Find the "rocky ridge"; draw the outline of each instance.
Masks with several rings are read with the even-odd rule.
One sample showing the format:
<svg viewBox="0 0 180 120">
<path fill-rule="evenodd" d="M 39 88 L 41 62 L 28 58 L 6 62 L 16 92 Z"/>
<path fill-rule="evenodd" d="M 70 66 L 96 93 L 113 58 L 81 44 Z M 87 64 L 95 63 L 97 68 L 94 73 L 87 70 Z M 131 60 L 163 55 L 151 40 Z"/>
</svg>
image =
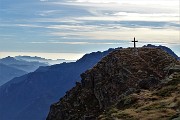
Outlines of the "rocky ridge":
<svg viewBox="0 0 180 120">
<path fill-rule="evenodd" d="M 48 116 L 47 120 L 90 120 L 101 119 L 101 118 L 109 108 L 115 105 L 120 101 L 123 100 L 124 96 L 127 96 L 142 90 L 142 89 L 153 90 L 158 87 L 167 76 L 173 71 L 170 68 L 180 63 L 172 57 L 161 49 L 157 48 L 138 48 L 138 55 L 135 55 L 132 48 L 128 48 L 126 49 L 118 50 L 114 51 L 104 58 L 97 64 L 91 69 L 86 71 L 85 73 L 81 74 L 81 79 L 82 77 L 81 83 L 77 82 L 75 87 L 68 91 L 65 96 L 61 98 L 59 102 L 52 105 Z M 120 108 L 124 107 L 119 104 Z"/>
</svg>

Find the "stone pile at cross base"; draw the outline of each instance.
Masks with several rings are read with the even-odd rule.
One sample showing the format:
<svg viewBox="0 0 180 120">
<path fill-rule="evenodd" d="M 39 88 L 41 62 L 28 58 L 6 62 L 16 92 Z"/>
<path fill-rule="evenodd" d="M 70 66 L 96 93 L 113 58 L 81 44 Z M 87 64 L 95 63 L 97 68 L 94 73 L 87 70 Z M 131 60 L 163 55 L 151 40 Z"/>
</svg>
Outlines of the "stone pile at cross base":
<svg viewBox="0 0 180 120">
<path fill-rule="evenodd" d="M 76 86 L 70 90 L 65 93 L 67 94 L 56 103 L 51 106 L 49 114 L 46 120 L 93 120 L 97 119 L 99 115 L 103 114 L 108 108 L 114 105 L 123 98 L 123 97 L 138 91 L 142 89 L 146 89 L 151 90 L 157 87 L 169 74 L 168 68 L 172 68 L 176 64 L 180 63 L 167 53 L 160 49 L 156 48 L 138 48 L 138 55 L 134 55 L 133 48 L 123 49 L 114 51 L 105 57 L 99 62 L 91 69 L 81 74 L 82 79 L 80 83 L 76 83 Z"/>
</svg>

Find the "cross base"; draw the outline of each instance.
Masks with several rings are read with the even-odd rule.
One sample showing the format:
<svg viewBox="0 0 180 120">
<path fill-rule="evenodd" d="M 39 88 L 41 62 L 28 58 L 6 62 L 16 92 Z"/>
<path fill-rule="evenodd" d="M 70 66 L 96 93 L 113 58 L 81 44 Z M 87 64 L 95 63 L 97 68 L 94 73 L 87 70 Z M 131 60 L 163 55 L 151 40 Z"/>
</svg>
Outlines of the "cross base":
<svg viewBox="0 0 180 120">
<path fill-rule="evenodd" d="M 135 48 L 133 50 L 134 55 L 138 55 L 138 50 L 139 49 Z"/>
</svg>

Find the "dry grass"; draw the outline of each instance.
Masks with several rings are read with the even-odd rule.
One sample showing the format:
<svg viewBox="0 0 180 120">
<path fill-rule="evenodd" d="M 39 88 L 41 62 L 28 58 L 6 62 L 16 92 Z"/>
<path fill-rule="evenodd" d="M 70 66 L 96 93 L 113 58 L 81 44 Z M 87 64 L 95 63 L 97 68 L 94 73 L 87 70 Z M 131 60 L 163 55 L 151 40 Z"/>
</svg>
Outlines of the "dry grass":
<svg viewBox="0 0 180 120">
<path fill-rule="evenodd" d="M 180 116 L 180 74 L 175 74 L 177 75 L 173 76 L 173 79 L 167 82 L 167 84 L 160 89 L 152 91 L 147 90 L 143 90 L 139 93 L 135 93 L 125 97 L 124 99 L 129 98 L 135 98 L 136 100 L 137 101 L 127 108 L 125 106 L 124 108 L 118 109 L 115 107 L 111 108 L 111 109 L 101 116 L 100 120 L 103 120 L 103 116 L 108 115 L 111 119 L 112 120 L 170 120 L 179 116 Z"/>
</svg>

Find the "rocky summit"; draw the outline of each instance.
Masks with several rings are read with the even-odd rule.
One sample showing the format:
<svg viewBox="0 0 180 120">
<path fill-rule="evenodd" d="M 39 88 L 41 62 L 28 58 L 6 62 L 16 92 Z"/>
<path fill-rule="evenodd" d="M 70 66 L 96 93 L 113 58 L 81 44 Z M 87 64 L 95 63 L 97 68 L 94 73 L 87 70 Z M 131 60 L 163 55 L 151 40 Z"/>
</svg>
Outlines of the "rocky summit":
<svg viewBox="0 0 180 120">
<path fill-rule="evenodd" d="M 75 87 L 68 91 L 64 97 L 60 99 L 60 101 L 52 105 L 51 106 L 49 114 L 46 120 L 94 120 L 98 119 L 105 120 L 115 120 L 138 119 L 139 115 L 143 119 L 152 120 L 161 118 L 165 119 L 174 118 L 178 118 L 179 116 L 180 97 L 178 92 L 180 91 L 179 86 L 179 77 L 177 77 L 180 71 L 179 61 L 178 61 L 167 53 L 161 49 L 157 48 L 137 48 L 138 54 L 135 54 L 133 48 L 127 48 L 113 51 L 99 62 L 91 69 L 86 71 L 85 73 L 81 74 L 82 82 L 77 82 Z M 165 106 L 171 108 L 169 111 L 166 111 Z M 153 115 L 159 112 L 159 114 L 153 119 Z M 173 93 L 175 97 L 170 97 Z M 160 114 L 164 112 L 168 113 L 166 114 Z M 146 118 L 148 114 L 150 119 Z M 169 92 L 174 89 L 174 92 Z M 151 110 L 157 110 L 155 111 L 149 111 Z M 166 115 L 169 113 L 171 115 Z"/>
</svg>

